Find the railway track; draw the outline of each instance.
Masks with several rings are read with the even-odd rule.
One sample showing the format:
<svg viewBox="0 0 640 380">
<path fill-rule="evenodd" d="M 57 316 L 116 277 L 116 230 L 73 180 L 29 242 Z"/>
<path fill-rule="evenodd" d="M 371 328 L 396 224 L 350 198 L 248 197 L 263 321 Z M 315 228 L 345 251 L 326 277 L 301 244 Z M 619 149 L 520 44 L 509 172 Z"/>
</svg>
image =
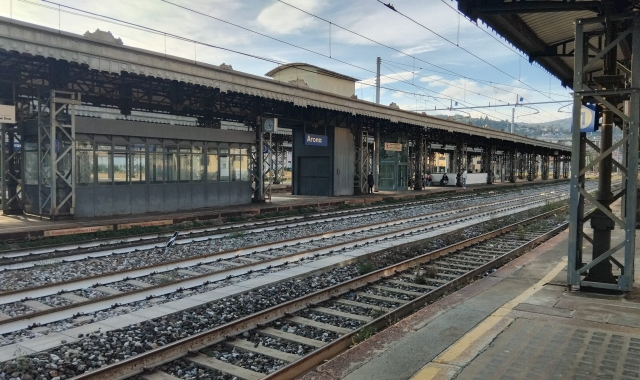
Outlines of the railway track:
<svg viewBox="0 0 640 380">
<path fill-rule="evenodd" d="M 315 213 L 302 216 L 279 217 L 255 221 L 230 224 L 205 228 L 193 228 L 180 231 L 176 244 L 187 244 L 207 239 L 220 238 L 230 236 L 239 231 L 250 231 L 254 232 L 267 231 L 294 225 L 310 225 L 348 218 L 367 218 L 400 207 L 416 207 L 433 204 L 446 203 L 451 204 L 466 200 L 484 198 L 494 198 L 502 196 L 508 192 L 497 190 L 470 193 L 452 196 L 434 196 L 425 200 L 405 202 L 398 204 L 380 205 L 360 208 L 353 210 L 339 210 Z M 0 269 L 22 263 L 26 266 L 42 263 L 47 260 L 80 260 L 87 257 L 97 257 L 128 252 L 130 248 L 145 249 L 162 248 L 174 232 L 139 235 L 123 238 L 114 238 L 88 241 L 79 243 L 65 244 L 35 248 L 26 248 L 0 252 Z M 544 193 L 563 186 L 558 184 L 546 184 L 533 186 L 523 191 Z"/>
<path fill-rule="evenodd" d="M 173 342 L 150 351 L 142 352 L 116 363 L 77 376 L 76 379 L 123 379 L 140 374 L 144 369 L 160 368 L 160 372 L 139 375 L 141 379 L 175 379 L 194 374 L 203 379 L 224 379 L 236 377 L 248 380 L 269 379 L 290 379 L 300 375 L 401 318 L 511 260 L 525 251 L 565 229 L 568 223 L 558 223 L 553 216 L 562 210 L 558 209 L 527 220 L 388 266 L 241 318 L 231 322 Z M 393 249 L 424 250 L 418 242 L 412 242 Z"/>
<path fill-rule="evenodd" d="M 33 325 L 43 325 L 80 315 L 110 308 L 114 305 L 121 305 L 178 292 L 182 289 L 188 289 L 201 286 L 203 291 L 208 290 L 207 285 L 226 279 L 264 271 L 268 272 L 293 263 L 307 262 L 324 257 L 349 252 L 355 248 L 373 245 L 379 242 L 400 237 L 429 233 L 433 236 L 439 233 L 489 220 L 493 215 L 507 215 L 516 213 L 540 204 L 548 200 L 537 196 L 535 200 L 525 197 L 529 202 L 519 204 L 523 199 L 504 201 L 457 209 L 424 217 L 410 218 L 406 220 L 340 231 L 317 238 L 310 237 L 210 255 L 210 261 L 201 257 L 188 261 L 181 260 L 156 266 L 115 273 L 108 273 L 63 283 L 50 284 L 0 293 L 0 304 L 6 309 L 18 309 L 23 305 L 40 307 L 39 311 L 14 316 L 0 321 L 0 335 L 28 328 Z M 90 299 L 78 294 L 77 290 L 88 288 L 111 294 Z M 124 282 L 133 285 L 126 291 L 117 291 L 104 285 L 115 281 Z M 51 296 L 69 301 L 58 307 L 51 307 L 45 304 L 51 302 Z M 163 282 L 158 275 L 164 276 L 173 280 Z"/>
</svg>

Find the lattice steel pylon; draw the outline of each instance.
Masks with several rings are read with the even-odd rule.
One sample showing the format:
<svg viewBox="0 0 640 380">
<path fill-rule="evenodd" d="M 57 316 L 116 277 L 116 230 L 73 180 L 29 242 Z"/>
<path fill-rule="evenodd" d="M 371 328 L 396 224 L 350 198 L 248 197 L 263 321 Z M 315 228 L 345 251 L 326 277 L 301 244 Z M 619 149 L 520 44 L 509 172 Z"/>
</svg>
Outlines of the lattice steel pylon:
<svg viewBox="0 0 640 380">
<path fill-rule="evenodd" d="M 561 160 L 562 173 L 562 177 L 565 179 L 569 178 L 569 176 L 570 162 L 568 158 L 564 157 Z"/>
<path fill-rule="evenodd" d="M 51 219 L 68 216 L 73 216 L 75 212 L 76 173 L 75 116 L 75 107 L 81 104 L 80 95 L 72 92 L 51 90 L 46 98 L 39 98 L 38 127 L 39 193 L 39 209 L 40 215 L 48 214 Z M 49 113 L 44 113 L 47 108 Z"/>
<path fill-rule="evenodd" d="M 517 153 L 513 148 L 507 152 L 505 152 L 506 176 L 508 181 L 512 183 L 516 183 L 516 176 L 517 168 L 518 164 Z"/>
<path fill-rule="evenodd" d="M 560 175 L 560 167 L 561 163 L 560 158 L 556 153 L 553 158 L 553 179 L 559 179 Z"/>
<path fill-rule="evenodd" d="M 526 156 L 526 161 L 527 179 L 528 181 L 532 181 L 536 178 L 537 168 L 537 162 L 535 153 L 527 153 Z"/>
<path fill-rule="evenodd" d="M 426 141 L 424 137 L 418 137 L 415 139 L 416 145 L 414 146 L 415 158 L 414 156 L 415 161 L 414 174 L 414 187 L 413 185 L 414 190 L 422 190 L 423 186 L 423 173 L 425 173 L 425 165 L 426 145 Z"/>
<path fill-rule="evenodd" d="M 572 288 L 586 287 L 624 291 L 631 291 L 634 279 L 635 233 L 636 226 L 638 158 L 638 138 L 640 115 L 640 17 L 629 15 L 625 17 L 584 19 L 575 21 L 575 32 L 574 94 L 572 140 L 570 201 L 570 218 L 567 283 Z M 586 133 L 581 132 L 582 105 L 586 102 L 597 102 L 603 110 L 600 147 L 588 140 Z M 598 191 L 594 197 L 585 188 L 585 173 L 595 165 L 599 166 Z M 621 191 L 613 194 L 611 184 L 611 174 L 612 164 L 620 168 L 623 175 Z M 625 232 L 621 242 L 611 248 L 611 230 L 617 225 Z M 625 195 L 622 217 L 618 217 L 611 210 L 610 204 Z M 588 164 L 584 164 L 587 145 L 599 154 Z M 623 132 L 620 140 L 613 142 L 613 123 L 619 124 Z M 611 153 L 623 146 L 624 156 L 622 162 L 616 162 Z M 590 249 L 584 245 L 589 242 L 591 249 L 591 261 L 586 264 L 584 252 Z M 595 206 L 595 210 L 585 212 L 585 200 Z M 583 224 L 590 221 L 593 232 L 591 237 Z M 594 32 L 594 26 L 598 27 L 604 23 L 605 28 L 599 35 Z M 619 110 L 625 103 L 631 105 L 626 112 Z M 624 59 L 619 60 L 618 51 L 622 52 Z M 622 250 L 622 257 L 613 255 Z M 613 265 L 620 271 L 613 272 Z M 596 55 L 590 56 L 589 51 Z"/>
<path fill-rule="evenodd" d="M 486 184 L 494 184 L 495 178 L 493 164 L 496 159 L 496 146 L 485 146 L 482 151 L 481 158 L 481 171 L 487 174 Z"/>
<path fill-rule="evenodd" d="M 541 166 L 541 179 L 544 180 L 548 180 L 549 176 L 549 155 L 545 154 L 542 155 Z"/>
<path fill-rule="evenodd" d="M 0 124 L 0 200 L 2 204 L 2 210 L 4 215 L 9 215 L 22 214 L 24 210 L 24 164 L 21 159 L 21 150 L 25 149 L 22 139 L 22 135 L 17 124 Z"/>
<path fill-rule="evenodd" d="M 355 133 L 356 160 L 355 164 L 354 187 L 354 192 L 356 195 L 365 194 L 368 192 L 367 186 L 367 177 L 370 171 L 370 154 L 368 144 L 368 131 L 360 130 Z"/>
<path fill-rule="evenodd" d="M 467 143 L 457 143 L 454 153 L 454 168 L 456 175 L 457 173 L 456 186 L 462 186 L 459 174 L 461 174 L 463 170 L 467 167 Z"/>
<path fill-rule="evenodd" d="M 520 153 L 516 155 L 518 156 L 517 161 L 518 179 L 524 179 L 525 177 L 525 172 L 527 165 L 527 158 L 528 154 L 524 153 Z"/>
</svg>

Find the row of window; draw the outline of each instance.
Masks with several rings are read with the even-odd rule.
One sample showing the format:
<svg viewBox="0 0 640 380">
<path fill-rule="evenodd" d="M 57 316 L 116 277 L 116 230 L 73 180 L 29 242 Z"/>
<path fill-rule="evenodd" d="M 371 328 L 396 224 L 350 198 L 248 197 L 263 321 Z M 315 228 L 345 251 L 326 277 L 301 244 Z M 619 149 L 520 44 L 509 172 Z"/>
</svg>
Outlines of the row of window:
<svg viewBox="0 0 640 380">
<path fill-rule="evenodd" d="M 250 181 L 251 175 L 249 161 L 249 153 L 247 148 L 227 148 L 204 146 L 182 146 L 155 144 L 106 145 L 99 143 L 94 144 L 90 142 L 76 142 L 76 164 L 77 184 L 130 184 L 151 182 L 155 183 L 178 182 L 207 182 Z"/>
</svg>

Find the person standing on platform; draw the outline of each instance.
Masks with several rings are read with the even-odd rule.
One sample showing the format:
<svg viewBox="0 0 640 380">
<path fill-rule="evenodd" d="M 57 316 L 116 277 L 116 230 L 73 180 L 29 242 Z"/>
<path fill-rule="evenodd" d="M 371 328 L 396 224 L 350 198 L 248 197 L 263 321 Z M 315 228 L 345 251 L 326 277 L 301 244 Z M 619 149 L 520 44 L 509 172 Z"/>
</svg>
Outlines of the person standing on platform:
<svg viewBox="0 0 640 380">
<path fill-rule="evenodd" d="M 374 179 L 373 175 L 374 174 L 370 173 L 367 178 L 368 188 L 368 193 L 371 194 L 373 193 Z"/>
<path fill-rule="evenodd" d="M 464 170 L 462 173 L 461 182 L 462 180 L 462 185 L 463 189 L 466 189 L 467 174 L 467 170 Z"/>
</svg>

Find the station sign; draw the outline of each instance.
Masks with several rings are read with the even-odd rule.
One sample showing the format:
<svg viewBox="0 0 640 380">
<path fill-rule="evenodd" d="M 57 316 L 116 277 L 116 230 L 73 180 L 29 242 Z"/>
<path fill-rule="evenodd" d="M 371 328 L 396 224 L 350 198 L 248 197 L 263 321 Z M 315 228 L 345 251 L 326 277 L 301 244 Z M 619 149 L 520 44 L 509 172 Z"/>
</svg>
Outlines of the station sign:
<svg viewBox="0 0 640 380">
<path fill-rule="evenodd" d="M 16 113 L 14 105 L 0 105 L 0 123 L 13 124 L 15 124 Z"/>
<path fill-rule="evenodd" d="M 598 130 L 599 124 L 597 109 L 597 105 L 593 104 L 587 104 L 581 106 L 580 127 L 580 132 L 594 132 Z"/>
<path fill-rule="evenodd" d="M 384 148 L 387 151 L 392 151 L 401 152 L 402 150 L 402 143 L 385 143 Z"/>
<path fill-rule="evenodd" d="M 320 146 L 327 147 L 328 145 L 328 136 L 324 135 L 306 134 L 304 136 L 304 145 L 315 146 Z"/>
</svg>

